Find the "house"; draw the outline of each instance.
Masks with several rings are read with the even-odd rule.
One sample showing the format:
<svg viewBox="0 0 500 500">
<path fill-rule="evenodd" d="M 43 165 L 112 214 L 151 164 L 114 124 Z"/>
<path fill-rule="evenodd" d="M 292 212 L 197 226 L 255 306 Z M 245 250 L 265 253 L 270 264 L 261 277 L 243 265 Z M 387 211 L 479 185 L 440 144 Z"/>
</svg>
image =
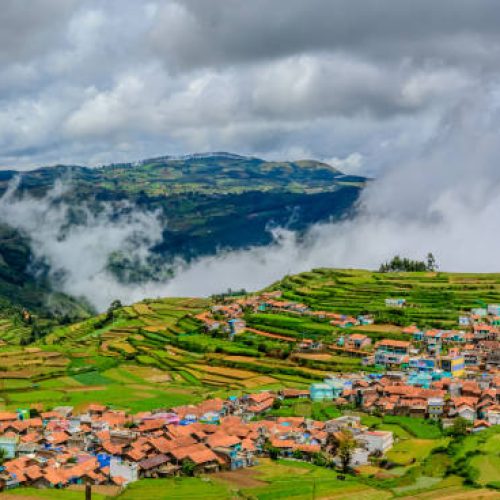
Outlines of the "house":
<svg viewBox="0 0 500 500">
<path fill-rule="evenodd" d="M 295 398 L 305 399 L 309 398 L 309 391 L 306 389 L 303 390 L 299 389 L 287 388 L 283 388 L 285 389 L 282 389 L 280 394 L 284 399 Z"/>
<path fill-rule="evenodd" d="M 228 321 L 228 322 L 230 329 L 230 334 L 233 336 L 240 333 L 244 332 L 246 327 L 246 322 L 242 319 L 238 318 L 234 318 Z"/>
<path fill-rule="evenodd" d="M 373 316 L 367 315 L 361 315 L 357 317 L 357 321 L 359 324 L 360 325 L 369 325 L 374 324 L 375 319 L 374 318 Z"/>
<path fill-rule="evenodd" d="M 486 418 L 489 424 L 492 425 L 500 425 L 500 405 L 496 405 L 491 407 L 486 410 Z"/>
<path fill-rule="evenodd" d="M 463 404 L 457 410 L 457 416 L 458 416 L 465 419 L 470 421 L 474 421 L 476 417 L 476 412 L 473 407 Z"/>
<path fill-rule="evenodd" d="M 411 346 L 411 342 L 386 339 L 381 341 L 380 341 L 375 345 L 376 349 L 375 356 L 375 364 L 377 364 L 389 367 L 399 367 L 403 368 L 408 366 L 409 360 L 408 352 Z"/>
<path fill-rule="evenodd" d="M 492 425 L 487 422 L 488 421 L 480 420 L 476 420 L 473 425 L 472 432 L 474 433 L 479 432 L 488 428 Z"/>
<path fill-rule="evenodd" d="M 371 338 L 363 334 L 354 333 L 346 336 L 345 341 L 345 347 L 349 349 L 355 349 L 359 350 L 371 345 Z"/>
<path fill-rule="evenodd" d="M 335 375 L 331 375 L 324 379 L 324 383 L 332 387 L 333 391 L 333 395 L 334 399 L 341 397 L 346 390 L 352 390 L 352 380 L 346 378 L 334 376 Z"/>
<path fill-rule="evenodd" d="M 248 415 L 257 415 L 269 410 L 272 406 L 276 397 L 275 395 L 269 392 L 261 392 L 263 393 L 252 394 L 245 397 L 244 400 L 247 405 L 246 407 L 246 411 Z"/>
<path fill-rule="evenodd" d="M 129 483 L 137 481 L 139 478 L 138 467 L 138 463 L 131 463 L 115 457 L 111 457 L 110 464 L 110 475 L 112 478 L 116 477 L 120 477 L 124 479 L 123 485 L 129 484 Z"/>
<path fill-rule="evenodd" d="M 317 351 L 321 350 L 323 347 L 322 341 L 310 339 L 305 338 L 307 339 L 303 339 L 297 346 L 297 349 L 300 351 L 310 352 L 311 351 Z"/>
<path fill-rule="evenodd" d="M 436 368 L 437 362 L 435 358 L 431 357 L 425 357 L 419 356 L 421 357 L 415 357 L 409 358 L 409 369 L 419 372 L 428 373 L 433 373 Z M 411 384 L 414 385 L 416 384 Z"/>
<path fill-rule="evenodd" d="M 376 347 L 377 351 L 384 350 L 382 351 L 398 354 L 407 354 L 411 346 L 411 343 L 407 341 L 403 341 L 387 339 L 377 342 Z"/>
<path fill-rule="evenodd" d="M 440 357 L 439 363 L 442 370 L 449 373 L 454 378 L 462 377 L 465 373 L 465 360 L 463 355 L 457 355 L 455 356 L 444 356 Z"/>
<path fill-rule="evenodd" d="M 104 412 L 106 412 L 108 408 L 106 406 L 99 404 L 90 404 L 87 409 L 88 414 L 92 416 L 102 416 Z"/>
<path fill-rule="evenodd" d="M 470 326 L 471 324 L 471 318 L 468 316 L 464 315 L 460 315 L 458 319 L 458 322 L 459 326 L 466 327 Z"/>
<path fill-rule="evenodd" d="M 444 412 L 444 404 L 445 406 L 444 398 L 440 397 L 430 397 L 427 402 L 428 407 L 427 408 L 428 415 L 430 419 L 437 420 L 441 418 Z"/>
<path fill-rule="evenodd" d="M 4 451 L 5 458 L 15 458 L 19 441 L 19 437 L 17 435 L 12 437 L 7 436 L 3 435 L 5 436 L 0 436 L 0 449 Z"/>
<path fill-rule="evenodd" d="M 473 326 L 474 334 L 474 339 L 490 339 L 495 340 L 497 333 L 497 328 L 494 326 L 486 324 L 478 324 Z"/>
<path fill-rule="evenodd" d="M 312 401 L 330 401 L 334 399 L 334 390 L 332 385 L 325 383 L 314 383 L 316 384 L 311 384 L 310 389 L 310 397 Z"/>
<path fill-rule="evenodd" d="M 329 433 L 333 433 L 338 432 L 344 430 L 348 430 L 354 434 L 361 432 L 362 428 L 361 423 L 361 419 L 359 416 L 345 415 L 325 422 L 325 430 Z M 366 429 L 366 427 L 363 428 Z"/>
<path fill-rule="evenodd" d="M 139 472 L 140 478 L 146 478 L 157 477 L 161 475 L 161 467 L 169 462 L 169 458 L 164 454 L 159 454 L 143 460 L 138 463 Z"/>
<path fill-rule="evenodd" d="M 500 304 L 489 304 L 487 307 L 487 313 L 492 316 L 500 316 Z"/>
<path fill-rule="evenodd" d="M 400 308 L 404 307 L 406 303 L 406 299 L 400 298 L 386 298 L 385 301 L 385 306 L 387 307 L 396 308 Z"/>
<path fill-rule="evenodd" d="M 215 433 L 207 438 L 206 445 L 213 451 L 219 455 L 225 456 L 230 466 L 230 470 L 235 470 L 246 466 L 246 454 L 242 453 L 242 445 L 241 441 L 238 437 L 229 435 L 223 432 Z"/>
<path fill-rule="evenodd" d="M 394 442 L 393 435 L 392 431 L 367 431 L 355 437 L 357 441 L 363 444 L 370 454 L 378 452 L 383 454 L 391 448 L 392 448 Z"/>
<path fill-rule="evenodd" d="M 500 326 L 500 315 L 496 316 L 494 316 L 490 318 L 490 324 L 496 326 Z"/>
</svg>

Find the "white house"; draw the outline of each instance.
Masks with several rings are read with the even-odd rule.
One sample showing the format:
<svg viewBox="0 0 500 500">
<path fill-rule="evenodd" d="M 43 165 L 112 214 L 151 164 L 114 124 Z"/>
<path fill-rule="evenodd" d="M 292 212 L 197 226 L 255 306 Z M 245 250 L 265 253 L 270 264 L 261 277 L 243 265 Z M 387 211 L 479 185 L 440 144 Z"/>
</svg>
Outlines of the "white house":
<svg viewBox="0 0 500 500">
<path fill-rule="evenodd" d="M 138 479 L 138 463 L 129 463 L 115 457 L 111 457 L 110 464 L 110 475 L 112 478 L 117 477 L 121 477 L 125 480 L 125 484 L 137 481 Z"/>
<path fill-rule="evenodd" d="M 370 454 L 372 453 L 379 452 L 384 453 L 390 449 L 393 445 L 394 441 L 393 437 L 393 433 L 389 431 L 368 431 L 363 433 L 356 437 L 357 441 L 363 444 Z"/>
<path fill-rule="evenodd" d="M 486 412 L 486 419 L 490 425 L 500 425 L 500 405 L 495 405 L 497 406 L 490 407 Z"/>
<path fill-rule="evenodd" d="M 495 316 L 500 316 L 500 304 L 489 304 L 487 308 L 488 315 L 489 314 Z"/>
<path fill-rule="evenodd" d="M 463 315 L 458 317 L 458 324 L 461 326 L 468 326 L 471 324 L 471 320 L 469 316 L 465 316 Z"/>
<path fill-rule="evenodd" d="M 487 316 L 488 312 L 486 308 L 475 308 L 471 310 L 471 313 L 475 316 L 477 316 L 482 317 Z"/>
<path fill-rule="evenodd" d="M 369 463 L 369 451 L 364 448 L 355 448 L 352 453 L 350 465 L 354 467 L 359 466 L 365 465 Z M 336 456 L 333 460 L 336 465 L 340 467 L 341 465 L 341 461 L 339 456 Z"/>
<path fill-rule="evenodd" d="M 474 421 L 476 417 L 476 411 L 471 407 L 467 405 L 463 405 L 458 408 L 457 413 L 458 416 L 470 421 Z"/>
</svg>

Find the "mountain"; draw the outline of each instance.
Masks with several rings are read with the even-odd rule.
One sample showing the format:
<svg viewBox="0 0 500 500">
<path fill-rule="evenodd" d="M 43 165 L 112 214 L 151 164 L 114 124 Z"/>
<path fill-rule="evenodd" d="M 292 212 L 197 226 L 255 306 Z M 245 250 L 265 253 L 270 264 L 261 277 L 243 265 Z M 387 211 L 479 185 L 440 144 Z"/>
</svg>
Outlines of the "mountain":
<svg viewBox="0 0 500 500">
<path fill-rule="evenodd" d="M 6 170 L 0 172 L 0 199 L 16 181 L 15 199 L 26 197 L 55 205 L 70 207 L 57 235 L 50 238 L 62 238 L 75 226 L 88 224 L 88 212 L 101 213 L 105 206 L 108 214 L 111 206 L 111 219 L 120 220 L 124 212 L 137 210 L 155 215 L 161 221 L 161 237 L 151 249 L 145 266 L 122 251 L 109 254 L 108 267 L 120 280 L 134 283 L 149 279 L 163 279 L 171 274 L 177 258 L 189 261 L 201 256 L 213 255 L 222 250 L 232 250 L 268 244 L 272 241 L 271 227 L 283 227 L 301 233 L 314 223 L 349 216 L 367 180 L 362 177 L 346 175 L 328 164 L 312 160 L 293 161 L 270 161 L 223 152 L 214 152 L 175 157 L 167 156 L 130 163 L 113 164 L 95 168 L 72 165 L 60 165 L 21 172 Z M 0 217 L 4 224 L 1 230 L 0 251 L 0 296 L 8 304 L 46 313 L 57 311 L 60 316 L 86 313 L 87 307 L 61 294 L 55 294 L 47 277 L 47 262 L 34 259 L 29 235 L 10 227 L 16 223 Z M 63 189 L 53 189 L 62 183 Z"/>
<path fill-rule="evenodd" d="M 16 230 L 4 224 L 0 224 L 0 339 L 16 343 L 21 342 L 26 343 L 42 335 L 55 325 L 88 317 L 92 311 L 89 306 L 66 295 L 53 290 L 47 279 L 43 277 L 43 273 L 37 278 L 32 267 L 34 261 L 28 240 Z"/>
<path fill-rule="evenodd" d="M 271 241 L 270 225 L 281 226 L 300 231 L 317 222 L 332 218 L 337 219 L 349 213 L 366 181 L 363 177 L 347 176 L 327 164 L 311 160 L 291 162 L 270 162 L 252 157 L 217 152 L 179 157 L 166 156 L 133 163 L 113 164 L 98 168 L 62 165 L 25 172 L 5 171 L 0 173 L 0 195 L 6 191 L 10 181 L 20 174 L 19 192 L 39 197 L 45 195 L 59 180 L 69 184 L 63 198 L 73 205 L 126 200 L 147 211 L 160 210 L 167 220 L 162 241 L 155 250 L 165 258 L 183 257 L 188 260 L 201 255 L 210 255 L 221 249 L 234 249 L 267 244 Z"/>
</svg>

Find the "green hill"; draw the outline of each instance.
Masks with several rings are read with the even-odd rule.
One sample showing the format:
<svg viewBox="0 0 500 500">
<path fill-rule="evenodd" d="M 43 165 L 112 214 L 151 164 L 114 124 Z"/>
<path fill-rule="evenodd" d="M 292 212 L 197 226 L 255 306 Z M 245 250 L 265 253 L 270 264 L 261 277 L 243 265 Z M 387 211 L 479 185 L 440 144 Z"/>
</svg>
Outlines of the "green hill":
<svg viewBox="0 0 500 500">
<path fill-rule="evenodd" d="M 63 165 L 24 172 L 0 171 L 0 197 L 6 192 L 13 179 L 17 179 L 18 185 L 15 195 L 20 198 L 27 196 L 45 201 L 48 206 L 69 206 L 59 232 L 61 238 L 76 225 L 87 225 L 89 210 L 98 215 L 106 204 L 106 213 L 110 220 L 119 221 L 132 209 L 157 214 L 162 225 L 162 238 L 152 249 L 146 262 L 139 263 L 124 252 L 112 252 L 108 257 L 108 268 L 120 281 L 136 283 L 145 280 L 163 279 L 171 274 L 179 257 L 187 261 L 203 255 L 214 255 L 222 249 L 235 249 L 268 244 L 273 240 L 268 227 L 283 226 L 300 232 L 318 221 L 345 216 L 352 208 L 365 182 L 365 178 L 346 176 L 327 164 L 310 160 L 291 162 L 273 162 L 226 153 L 213 153 L 178 157 L 161 157 L 134 163 L 114 164 L 96 168 Z M 85 317 L 89 307 L 52 289 L 43 262 L 34 262 L 29 237 L 8 226 L 15 222 L 0 218 L 0 318 L 6 322 L 0 328 L 0 338 L 25 340 L 33 337 L 19 315 L 24 308 L 43 319 L 42 331 L 37 324 L 35 337 L 46 331 L 46 319 L 54 317 L 58 321 Z M 49 198 L 44 198 L 60 181 L 66 188 Z"/>
<path fill-rule="evenodd" d="M 285 298 L 304 303 L 315 309 L 340 312 L 353 315 L 367 313 L 376 314 L 380 320 L 403 325 L 415 323 L 421 326 L 447 327 L 456 325 L 459 313 L 479 306 L 481 302 L 500 303 L 500 274 L 478 274 L 435 272 L 395 273 L 383 273 L 359 270 L 316 269 L 312 271 L 286 277 L 270 288 L 283 290 Z M 385 308 L 385 298 L 405 298 L 407 307 L 399 310 Z"/>
<path fill-rule="evenodd" d="M 181 257 L 188 259 L 198 256 L 215 254 L 221 248 L 234 249 L 267 244 L 273 239 L 268 230 L 270 223 L 300 231 L 319 221 L 342 217 L 350 211 L 365 183 L 366 178 L 346 176 L 327 164 L 310 160 L 291 162 L 269 162 L 261 159 L 225 153 L 214 153 L 180 157 L 162 157 L 134 163 L 114 164 L 95 169 L 76 166 L 61 166 L 42 168 L 20 174 L 19 193 L 42 197 L 61 179 L 68 186 L 60 199 L 73 207 L 70 224 L 82 222 L 82 217 L 76 209 L 84 204 L 97 212 L 102 202 L 127 201 L 145 211 L 159 211 L 167 222 L 164 226 L 163 240 L 155 249 L 156 254 L 166 260 Z M 4 170 L 0 175 L 0 195 L 5 192 L 9 184 L 19 173 Z"/>
<path fill-rule="evenodd" d="M 0 224 L 0 339 L 12 343 L 26 343 L 45 333 L 53 326 L 62 321 L 66 322 L 81 319 L 89 316 L 90 308 L 84 304 L 64 294 L 52 290 L 50 284 L 42 277 L 36 279 L 30 269 L 33 262 L 29 241 L 13 228 Z M 29 318 L 22 314 L 25 309 L 29 312 Z"/>
<path fill-rule="evenodd" d="M 36 384 L 37 389 L 31 393 L 32 401 L 49 399 L 77 404 L 97 400 L 119 407 L 134 408 L 161 406 L 162 398 L 181 400 L 189 387 L 196 399 L 216 394 L 222 395 L 265 388 L 306 387 L 313 381 L 321 380 L 327 373 L 379 369 L 375 367 L 362 367 L 360 358 L 331 353 L 299 355 L 293 349 L 295 342 L 305 337 L 333 344 L 346 330 L 330 325 L 327 319 L 295 315 L 291 313 L 245 312 L 247 330 L 232 341 L 219 332 L 206 333 L 196 315 L 209 309 L 216 299 L 181 298 L 149 299 L 129 306 L 121 306 L 102 314 L 76 323 L 54 327 L 49 334 L 25 348 L 6 346 L 0 369 L 5 386 L 24 387 Z M 376 323 L 367 327 L 356 327 L 375 340 L 382 338 L 402 339 L 401 326 L 415 322 L 421 326 L 456 327 L 459 313 L 484 302 L 500 302 L 500 274 L 412 273 L 382 273 L 359 270 L 317 269 L 310 272 L 289 276 L 270 286 L 268 290 L 282 289 L 285 299 L 308 304 L 312 309 L 351 314 L 370 313 L 375 315 Z M 406 297 L 408 306 L 400 310 L 385 308 L 385 297 Z M 24 396 L 22 392 L 1 395 L 9 400 L 8 405 L 19 405 Z M 105 387 L 97 392 L 81 393 L 87 387 Z M 307 412 L 325 412 L 321 407 L 311 406 Z M 137 385 L 149 388 L 138 392 Z"/>
</svg>

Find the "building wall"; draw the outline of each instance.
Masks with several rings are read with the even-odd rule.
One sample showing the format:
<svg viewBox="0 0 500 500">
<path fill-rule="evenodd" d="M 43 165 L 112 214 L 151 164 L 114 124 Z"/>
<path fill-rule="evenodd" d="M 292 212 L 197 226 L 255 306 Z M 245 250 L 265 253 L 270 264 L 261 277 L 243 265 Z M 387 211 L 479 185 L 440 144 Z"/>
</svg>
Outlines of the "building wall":
<svg viewBox="0 0 500 500">
<path fill-rule="evenodd" d="M 138 479 L 138 469 L 137 464 L 130 464 L 123 462 L 118 458 L 112 457 L 110 463 L 110 474 L 112 477 L 119 476 L 123 477 L 127 482 L 127 483 L 137 481 Z"/>
</svg>

